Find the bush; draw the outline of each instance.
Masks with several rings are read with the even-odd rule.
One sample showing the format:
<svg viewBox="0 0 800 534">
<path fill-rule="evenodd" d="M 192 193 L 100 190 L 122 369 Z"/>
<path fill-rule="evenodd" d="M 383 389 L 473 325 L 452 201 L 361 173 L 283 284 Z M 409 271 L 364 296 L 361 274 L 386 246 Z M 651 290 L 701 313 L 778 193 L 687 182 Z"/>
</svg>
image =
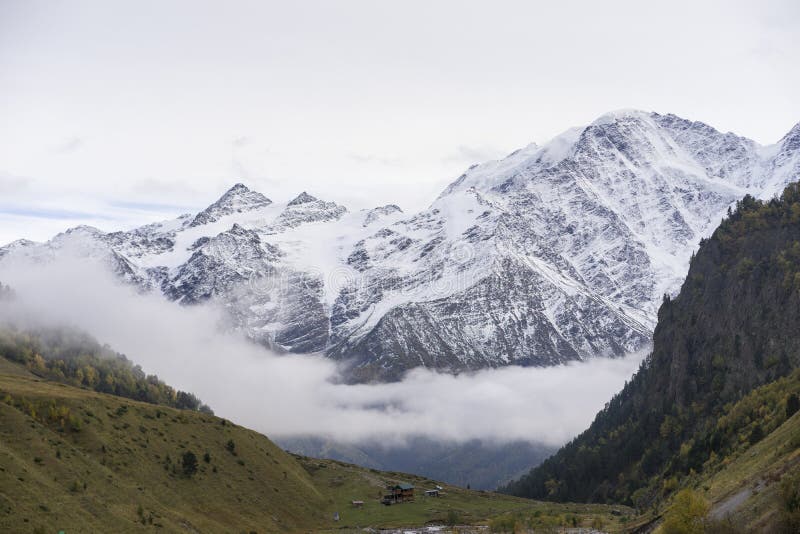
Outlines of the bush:
<svg viewBox="0 0 800 534">
<path fill-rule="evenodd" d="M 491 520 L 489 524 L 489 528 L 491 532 L 496 533 L 505 533 L 514 532 L 517 525 L 517 521 L 513 516 L 509 515 L 505 515 L 503 516 L 497 517 Z"/>
<path fill-rule="evenodd" d="M 188 451 L 183 454 L 182 459 L 182 468 L 185 475 L 190 477 L 197 472 L 198 465 L 198 461 L 196 456 L 192 451 Z"/>
<path fill-rule="evenodd" d="M 752 430 L 748 438 L 749 444 L 753 445 L 759 442 L 765 437 L 763 428 L 758 423 Z"/>
<path fill-rule="evenodd" d="M 685 489 L 677 493 L 670 509 L 666 512 L 662 530 L 663 534 L 702 534 L 705 532 L 706 518 L 710 508 L 709 503 L 701 496 L 690 489 Z"/>
<path fill-rule="evenodd" d="M 784 526 L 787 532 L 800 532 L 800 473 L 793 475 L 785 475 L 782 481 L 780 489 L 781 497 L 782 511 Z"/>
<path fill-rule="evenodd" d="M 446 521 L 447 525 L 452 526 L 453 526 L 457 525 L 460 521 L 460 517 L 458 513 L 454 510 L 449 510 L 447 514 Z"/>
<path fill-rule="evenodd" d="M 792 393 L 792 394 L 788 396 L 786 403 L 786 415 L 787 419 L 793 416 L 800 408 L 800 399 L 796 393 Z"/>
</svg>

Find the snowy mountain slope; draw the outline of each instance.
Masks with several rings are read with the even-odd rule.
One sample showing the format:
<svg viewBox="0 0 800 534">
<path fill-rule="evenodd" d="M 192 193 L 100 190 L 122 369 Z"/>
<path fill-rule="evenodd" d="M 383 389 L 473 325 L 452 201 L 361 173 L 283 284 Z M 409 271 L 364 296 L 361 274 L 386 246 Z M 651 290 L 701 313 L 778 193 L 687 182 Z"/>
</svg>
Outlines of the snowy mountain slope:
<svg viewBox="0 0 800 534">
<path fill-rule="evenodd" d="M 395 213 L 403 213 L 400 207 L 391 203 L 389 205 L 381 206 L 368 211 L 366 215 L 362 226 L 367 227 L 381 220 L 385 217 Z"/>
<path fill-rule="evenodd" d="M 33 241 L 25 239 L 18 239 L 0 248 L 0 258 L 4 257 L 4 256 L 13 252 L 17 254 L 19 250 L 22 250 L 28 247 L 35 247 L 39 244 Z"/>
<path fill-rule="evenodd" d="M 572 128 L 543 146 L 530 145 L 504 158 L 472 167 L 445 189 L 427 210 L 407 216 L 394 204 L 356 212 L 304 192 L 288 203 L 275 203 L 239 183 L 201 213 L 124 232 L 105 233 L 89 228 L 72 229 L 44 244 L 16 243 L 0 248 L 0 264 L 22 254 L 45 262 L 68 250 L 101 259 L 126 280 L 185 304 L 212 301 L 226 307 L 231 327 L 242 329 L 254 340 L 282 351 L 320 352 L 347 363 L 349 380 L 398 379 L 406 369 L 421 365 L 453 372 L 512 364 L 549 365 L 601 355 L 612 356 L 635 350 L 648 342 L 662 294 L 676 292 L 699 239 L 710 234 L 731 204 L 748 193 L 771 198 L 787 183 L 800 178 L 800 124 L 774 145 L 763 147 L 750 140 L 671 115 L 630 111 L 608 113 L 586 127 Z"/>
</svg>

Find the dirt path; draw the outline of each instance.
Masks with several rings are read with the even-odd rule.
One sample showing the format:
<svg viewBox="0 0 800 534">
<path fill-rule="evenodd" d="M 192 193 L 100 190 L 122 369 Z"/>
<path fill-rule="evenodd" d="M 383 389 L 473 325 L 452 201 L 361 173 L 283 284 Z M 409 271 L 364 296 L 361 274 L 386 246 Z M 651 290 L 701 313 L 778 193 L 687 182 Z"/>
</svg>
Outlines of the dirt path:
<svg viewBox="0 0 800 534">
<path fill-rule="evenodd" d="M 742 490 L 723 501 L 711 511 L 711 517 L 716 520 L 720 520 L 733 513 L 752 495 L 752 491 L 749 487 Z"/>
</svg>

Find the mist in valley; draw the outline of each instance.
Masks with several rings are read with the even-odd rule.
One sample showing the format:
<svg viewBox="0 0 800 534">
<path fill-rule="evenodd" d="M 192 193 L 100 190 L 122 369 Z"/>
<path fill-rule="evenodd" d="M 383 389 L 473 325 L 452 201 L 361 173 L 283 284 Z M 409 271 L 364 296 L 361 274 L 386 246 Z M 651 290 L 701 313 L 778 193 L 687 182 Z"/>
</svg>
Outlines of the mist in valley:
<svg viewBox="0 0 800 534">
<path fill-rule="evenodd" d="M 13 288 L 16 298 L 0 305 L 0 319 L 21 326 L 69 326 L 84 330 L 176 388 L 195 393 L 220 416 L 259 431 L 293 449 L 385 466 L 386 458 L 407 456 L 410 446 L 446 454 L 489 454 L 494 458 L 515 450 L 535 463 L 586 428 L 597 413 L 637 370 L 644 353 L 616 359 L 599 358 L 555 367 L 539 368 L 507 367 L 477 371 L 456 376 L 418 368 L 407 373 L 401 382 L 373 384 L 345 384 L 338 380 L 338 364 L 320 355 L 279 355 L 221 328 L 226 323 L 223 310 L 212 305 L 182 306 L 164 299 L 160 294 L 145 294 L 121 282 L 96 260 L 66 256 L 53 262 L 29 261 L 3 262 L 0 279 Z M 521 471 L 521 466 L 511 463 L 492 476 L 503 478 Z"/>
</svg>

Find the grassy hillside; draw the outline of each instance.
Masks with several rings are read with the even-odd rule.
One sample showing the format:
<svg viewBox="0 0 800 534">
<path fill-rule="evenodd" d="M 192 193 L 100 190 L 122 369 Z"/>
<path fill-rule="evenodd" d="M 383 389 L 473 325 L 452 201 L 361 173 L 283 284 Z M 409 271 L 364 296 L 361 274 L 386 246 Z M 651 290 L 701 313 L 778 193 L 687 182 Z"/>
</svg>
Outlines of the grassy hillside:
<svg viewBox="0 0 800 534">
<path fill-rule="evenodd" d="M 240 531 L 278 531 L 303 529 L 325 525 L 326 497 L 317 490 L 307 472 L 292 458 L 261 435 L 207 414 L 156 406 L 21 375 L 20 367 L 9 374 L 10 364 L 5 361 L 0 381 L 0 530 L 14 532 L 42 527 L 49 533 L 54 530 L 124 532 L 160 526 L 169 531 L 226 531 L 234 524 Z M 192 475 L 183 474 L 182 455 L 193 451 L 198 461 L 197 472 Z"/>
<path fill-rule="evenodd" d="M 616 532 L 633 515 L 630 509 L 593 505 L 549 504 L 486 492 L 470 491 L 411 475 L 381 472 L 330 460 L 320 460 L 287 454 L 262 435 L 206 413 L 160 406 L 42 379 L 19 364 L 0 357 L 0 532 L 128 532 L 154 530 L 164 532 L 278 532 L 343 531 L 364 526 L 381 527 L 418 526 L 430 523 L 493 524 L 497 532 L 516 523 L 535 525 L 582 525 L 601 524 Z M 403 481 L 412 483 L 420 490 L 442 485 L 445 493 L 438 499 L 419 496 L 417 502 L 386 507 L 377 501 L 387 484 Z M 182 456 L 191 451 L 197 459 L 196 473 L 186 473 Z M 352 500 L 366 501 L 362 509 L 352 508 Z M 341 521 L 332 520 L 337 511 Z"/>
</svg>

